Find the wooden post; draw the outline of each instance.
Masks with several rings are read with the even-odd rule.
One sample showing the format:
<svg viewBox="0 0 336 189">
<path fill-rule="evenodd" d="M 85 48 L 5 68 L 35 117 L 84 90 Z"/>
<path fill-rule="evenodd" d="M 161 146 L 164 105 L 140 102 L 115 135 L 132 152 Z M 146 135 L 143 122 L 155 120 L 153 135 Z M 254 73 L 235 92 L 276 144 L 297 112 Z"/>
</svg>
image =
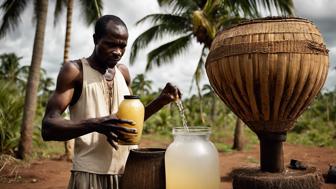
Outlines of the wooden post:
<svg viewBox="0 0 336 189">
<path fill-rule="evenodd" d="M 257 133 L 258 137 L 260 141 L 260 161 L 261 171 L 266 172 L 270 172 L 274 173 L 283 172 L 284 170 L 283 146 L 282 142 L 283 143 L 286 139 L 286 133 Z"/>
</svg>

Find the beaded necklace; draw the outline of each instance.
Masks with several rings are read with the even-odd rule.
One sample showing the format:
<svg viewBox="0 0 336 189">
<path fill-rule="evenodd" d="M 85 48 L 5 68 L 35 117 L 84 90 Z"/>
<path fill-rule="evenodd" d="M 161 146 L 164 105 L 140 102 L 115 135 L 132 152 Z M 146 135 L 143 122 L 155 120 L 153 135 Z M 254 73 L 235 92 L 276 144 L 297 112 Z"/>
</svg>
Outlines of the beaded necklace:
<svg viewBox="0 0 336 189">
<path fill-rule="evenodd" d="M 115 73 L 115 69 L 111 69 L 109 68 L 104 75 L 104 83 L 107 90 L 106 90 L 107 92 L 105 94 L 106 103 L 108 104 L 109 114 L 112 114 L 113 100 L 112 101 L 114 90 L 113 91 L 114 80 L 113 80 Z"/>
</svg>

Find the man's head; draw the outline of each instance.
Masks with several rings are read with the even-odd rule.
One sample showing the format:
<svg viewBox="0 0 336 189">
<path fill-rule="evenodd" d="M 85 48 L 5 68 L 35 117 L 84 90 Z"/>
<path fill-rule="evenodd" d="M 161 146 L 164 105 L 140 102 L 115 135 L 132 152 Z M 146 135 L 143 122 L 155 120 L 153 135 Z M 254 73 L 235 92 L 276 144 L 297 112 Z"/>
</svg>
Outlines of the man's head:
<svg viewBox="0 0 336 189">
<path fill-rule="evenodd" d="M 128 37 L 128 31 L 126 26 L 124 22 L 119 18 L 113 15 L 106 15 L 101 17 L 96 21 L 95 28 L 95 34 L 93 35 L 94 39 L 95 47 L 95 55 L 99 62 L 105 64 L 105 66 L 112 68 L 114 67 L 124 54 L 127 43 Z"/>
</svg>

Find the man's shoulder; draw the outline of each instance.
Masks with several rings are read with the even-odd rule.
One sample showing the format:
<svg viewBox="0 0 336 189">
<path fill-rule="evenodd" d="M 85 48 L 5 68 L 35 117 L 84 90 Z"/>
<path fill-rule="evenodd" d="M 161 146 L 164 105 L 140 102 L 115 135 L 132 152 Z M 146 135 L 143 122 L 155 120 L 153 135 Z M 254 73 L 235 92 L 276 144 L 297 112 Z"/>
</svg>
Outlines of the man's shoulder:
<svg viewBox="0 0 336 189">
<path fill-rule="evenodd" d="M 82 64 L 81 60 L 77 59 L 79 60 L 71 60 L 66 62 L 62 65 L 62 69 L 64 69 L 68 71 L 82 72 Z"/>
<path fill-rule="evenodd" d="M 74 81 L 80 79 L 82 74 L 82 65 L 80 60 L 70 60 L 72 61 L 68 61 L 63 64 L 59 74 L 59 77 L 63 79 L 67 80 L 67 82 Z"/>
<path fill-rule="evenodd" d="M 116 65 L 118 69 L 119 69 L 123 76 L 125 80 L 127 85 L 129 86 L 131 82 L 130 74 L 128 69 L 126 65 L 122 64 L 118 64 Z"/>
<path fill-rule="evenodd" d="M 63 64 L 61 69 L 60 72 L 61 75 L 70 75 L 75 76 L 82 75 L 82 64 L 80 60 L 70 60 L 72 61 L 68 61 Z"/>
<path fill-rule="evenodd" d="M 117 64 L 116 66 L 123 75 L 125 77 L 129 77 L 129 71 L 127 66 L 123 64 Z"/>
<path fill-rule="evenodd" d="M 128 71 L 128 67 L 124 64 L 119 63 L 119 64 L 116 65 L 119 70 L 122 71 Z"/>
</svg>

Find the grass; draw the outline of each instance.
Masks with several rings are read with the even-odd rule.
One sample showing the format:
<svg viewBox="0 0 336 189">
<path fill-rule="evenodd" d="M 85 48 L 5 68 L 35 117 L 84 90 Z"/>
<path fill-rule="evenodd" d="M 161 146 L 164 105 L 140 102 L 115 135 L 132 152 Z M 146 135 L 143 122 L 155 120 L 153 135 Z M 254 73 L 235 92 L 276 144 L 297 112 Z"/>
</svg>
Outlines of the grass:
<svg viewBox="0 0 336 189">
<path fill-rule="evenodd" d="M 142 139 L 150 140 L 154 142 L 165 143 L 169 144 L 173 139 L 173 136 L 171 135 L 154 134 L 144 134 L 143 136 L 142 134 Z"/>
<path fill-rule="evenodd" d="M 30 165 L 28 161 L 19 160 L 14 158 L 13 156 L 4 154 L 1 154 L 0 157 L 0 183 L 6 183 L 21 182 L 19 181 L 23 178 L 19 175 L 19 169 L 22 168 L 29 168 Z"/>
<path fill-rule="evenodd" d="M 247 160 L 246 161 L 250 163 L 258 164 L 261 162 L 259 160 L 252 156 L 247 156 Z"/>
<path fill-rule="evenodd" d="M 41 145 L 39 146 L 35 146 L 33 150 L 32 159 L 51 158 L 59 156 L 63 154 L 64 154 L 64 142 L 54 141 L 48 141 L 50 142 L 45 142 Z"/>
</svg>

